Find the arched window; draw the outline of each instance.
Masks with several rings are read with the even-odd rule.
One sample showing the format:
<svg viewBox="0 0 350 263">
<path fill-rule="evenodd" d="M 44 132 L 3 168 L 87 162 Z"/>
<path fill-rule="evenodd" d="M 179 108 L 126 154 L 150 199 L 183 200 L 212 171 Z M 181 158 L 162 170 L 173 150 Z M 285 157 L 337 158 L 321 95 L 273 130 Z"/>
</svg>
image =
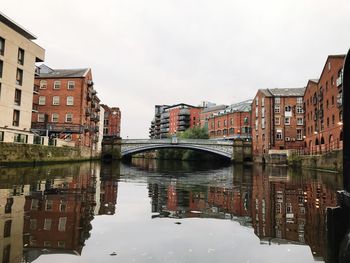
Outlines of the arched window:
<svg viewBox="0 0 350 263">
<path fill-rule="evenodd" d="M 324 138 L 325 137 L 321 137 L 321 144 L 324 144 L 325 143 Z"/>
<path fill-rule="evenodd" d="M 319 141 L 318 138 L 316 138 L 315 143 L 315 145 L 319 145 Z"/>
<path fill-rule="evenodd" d="M 230 128 L 229 130 L 229 134 L 234 134 L 234 128 Z"/>
</svg>

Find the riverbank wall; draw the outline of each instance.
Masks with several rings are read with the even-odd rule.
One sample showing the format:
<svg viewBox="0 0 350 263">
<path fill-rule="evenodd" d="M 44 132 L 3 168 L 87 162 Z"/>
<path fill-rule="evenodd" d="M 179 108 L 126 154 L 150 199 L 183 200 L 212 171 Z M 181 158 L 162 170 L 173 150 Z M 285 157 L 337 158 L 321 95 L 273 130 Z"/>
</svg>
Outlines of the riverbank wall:
<svg viewBox="0 0 350 263">
<path fill-rule="evenodd" d="M 289 166 L 296 167 L 313 169 L 318 170 L 325 170 L 337 172 L 341 173 L 343 170 L 343 151 L 341 150 L 335 150 L 331 152 L 330 152 L 320 155 L 292 155 L 288 157 L 287 163 Z"/>
<path fill-rule="evenodd" d="M 99 159 L 100 155 L 91 150 L 91 148 L 87 147 L 65 147 L 47 146 L 31 144 L 21 144 L 0 142 L 0 165 L 4 166 L 27 165 L 45 163 L 55 163 L 64 162 L 81 161 L 95 159 Z"/>
</svg>

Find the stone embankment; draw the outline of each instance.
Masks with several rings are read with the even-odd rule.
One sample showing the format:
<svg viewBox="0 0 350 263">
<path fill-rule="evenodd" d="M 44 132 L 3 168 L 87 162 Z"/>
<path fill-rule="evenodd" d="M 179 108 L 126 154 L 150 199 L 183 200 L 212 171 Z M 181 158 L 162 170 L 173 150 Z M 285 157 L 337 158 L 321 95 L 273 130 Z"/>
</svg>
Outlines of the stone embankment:
<svg viewBox="0 0 350 263">
<path fill-rule="evenodd" d="M 2 166 L 22 164 L 21 165 L 31 164 L 65 162 L 76 161 L 80 161 L 100 158 L 100 156 L 95 153 L 91 151 L 91 148 L 85 147 L 61 147 L 27 144 L 5 143 L 1 142 L 0 145 L 0 165 Z"/>
</svg>

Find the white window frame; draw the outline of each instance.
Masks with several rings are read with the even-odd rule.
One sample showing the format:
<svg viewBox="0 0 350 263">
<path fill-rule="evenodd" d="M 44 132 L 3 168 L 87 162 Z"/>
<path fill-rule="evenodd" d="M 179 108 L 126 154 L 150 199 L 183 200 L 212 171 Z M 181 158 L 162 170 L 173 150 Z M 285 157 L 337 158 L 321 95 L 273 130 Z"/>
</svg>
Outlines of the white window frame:
<svg viewBox="0 0 350 263">
<path fill-rule="evenodd" d="M 276 140 L 283 140 L 283 133 L 281 132 L 276 132 Z"/>
<path fill-rule="evenodd" d="M 66 113 L 65 120 L 66 123 L 70 123 L 73 122 L 73 113 Z M 68 121 L 68 116 L 70 116 L 71 121 Z"/>
<path fill-rule="evenodd" d="M 275 104 L 280 104 L 280 97 L 275 97 L 274 100 Z"/>
<path fill-rule="evenodd" d="M 275 125 L 279 125 L 282 123 L 280 121 L 280 117 L 275 117 Z M 278 121 L 277 122 L 277 120 L 278 120 Z"/>
<path fill-rule="evenodd" d="M 61 88 L 61 81 L 54 81 L 54 85 L 53 89 L 55 89 L 56 90 Z"/>
<path fill-rule="evenodd" d="M 74 104 L 74 97 L 72 96 L 67 96 L 66 101 L 66 105 L 71 106 L 75 105 Z"/>
<path fill-rule="evenodd" d="M 66 231 L 66 229 L 67 217 L 60 217 L 59 220 L 58 227 L 58 231 L 62 232 Z"/>
<path fill-rule="evenodd" d="M 53 220 L 49 218 L 45 218 L 44 223 L 43 229 L 45 230 L 49 230 L 47 231 L 51 230 L 52 221 Z"/>
<path fill-rule="evenodd" d="M 297 114 L 301 114 L 304 113 L 303 106 L 302 105 L 298 105 L 297 104 L 296 109 Z"/>
<path fill-rule="evenodd" d="M 44 121 L 45 123 L 45 114 L 43 113 L 38 113 L 37 116 L 37 122 L 43 123 Z"/>
<path fill-rule="evenodd" d="M 52 105 L 60 105 L 60 96 L 53 96 L 52 99 Z"/>
<path fill-rule="evenodd" d="M 303 117 L 297 117 L 297 125 L 304 125 Z"/>
<path fill-rule="evenodd" d="M 303 140 L 303 130 L 301 129 L 297 129 L 297 132 L 296 139 L 299 140 Z M 299 132 L 300 130 L 300 133 L 297 133 Z"/>
<path fill-rule="evenodd" d="M 286 125 L 290 125 L 291 121 L 291 117 L 284 117 L 284 124 Z"/>
<path fill-rule="evenodd" d="M 39 87 L 41 89 L 47 89 L 47 81 L 45 80 L 40 80 Z"/>
<path fill-rule="evenodd" d="M 279 114 L 280 112 L 280 105 L 275 105 L 274 110 L 275 113 Z"/>
<path fill-rule="evenodd" d="M 68 81 L 67 85 L 67 89 L 69 90 L 73 90 L 75 87 L 75 81 Z"/>
<path fill-rule="evenodd" d="M 46 96 L 39 96 L 38 101 L 38 105 L 46 105 Z"/>
<path fill-rule="evenodd" d="M 303 104 L 303 97 L 297 97 L 297 104 Z"/>
<path fill-rule="evenodd" d="M 57 113 L 52 113 L 51 120 L 52 122 L 57 123 L 59 120 L 59 114 Z"/>
</svg>

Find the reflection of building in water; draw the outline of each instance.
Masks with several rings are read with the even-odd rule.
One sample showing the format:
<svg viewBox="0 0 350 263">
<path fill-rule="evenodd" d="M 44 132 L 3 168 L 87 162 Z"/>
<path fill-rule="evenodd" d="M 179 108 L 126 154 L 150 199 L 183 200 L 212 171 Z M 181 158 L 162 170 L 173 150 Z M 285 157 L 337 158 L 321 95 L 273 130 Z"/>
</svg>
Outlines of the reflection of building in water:
<svg viewBox="0 0 350 263">
<path fill-rule="evenodd" d="M 336 203 L 336 197 L 335 190 L 320 181 L 315 181 L 304 174 L 303 176 L 290 181 L 279 177 L 276 181 L 260 168 L 254 169 L 253 181 L 252 204 L 252 223 L 256 234 L 263 240 L 270 240 L 274 238 L 283 239 L 308 244 L 316 257 L 324 251 L 325 229 L 325 211 L 327 206 L 334 206 Z"/>
<path fill-rule="evenodd" d="M 24 258 L 26 262 L 30 262 L 36 259 L 42 253 L 69 253 L 80 254 L 85 241 L 89 236 L 89 232 L 92 228 L 90 223 L 93 218 L 93 214 L 95 202 L 95 186 L 94 169 L 86 165 L 82 165 L 79 171 L 75 171 L 74 175 L 61 178 L 54 178 L 39 182 L 32 187 L 30 196 L 26 196 L 24 208 L 25 212 L 24 227 Z"/>
<path fill-rule="evenodd" d="M 23 234 L 24 212 L 24 207 L 25 199 L 23 194 L 29 190 L 29 186 L 14 186 L 13 189 L 0 189 L 0 258 L 1 262 L 21 262 L 22 255 L 23 249 Z"/>
<path fill-rule="evenodd" d="M 245 217 L 250 215 L 249 206 L 249 188 L 242 186 L 234 189 L 225 187 L 206 186 L 182 187 L 179 184 L 177 180 L 172 179 L 168 184 L 149 183 L 149 196 L 152 200 L 152 212 L 158 212 L 160 217 L 173 217 L 177 218 L 188 217 L 201 217 L 226 218 L 229 213 L 231 216 Z"/>
</svg>

